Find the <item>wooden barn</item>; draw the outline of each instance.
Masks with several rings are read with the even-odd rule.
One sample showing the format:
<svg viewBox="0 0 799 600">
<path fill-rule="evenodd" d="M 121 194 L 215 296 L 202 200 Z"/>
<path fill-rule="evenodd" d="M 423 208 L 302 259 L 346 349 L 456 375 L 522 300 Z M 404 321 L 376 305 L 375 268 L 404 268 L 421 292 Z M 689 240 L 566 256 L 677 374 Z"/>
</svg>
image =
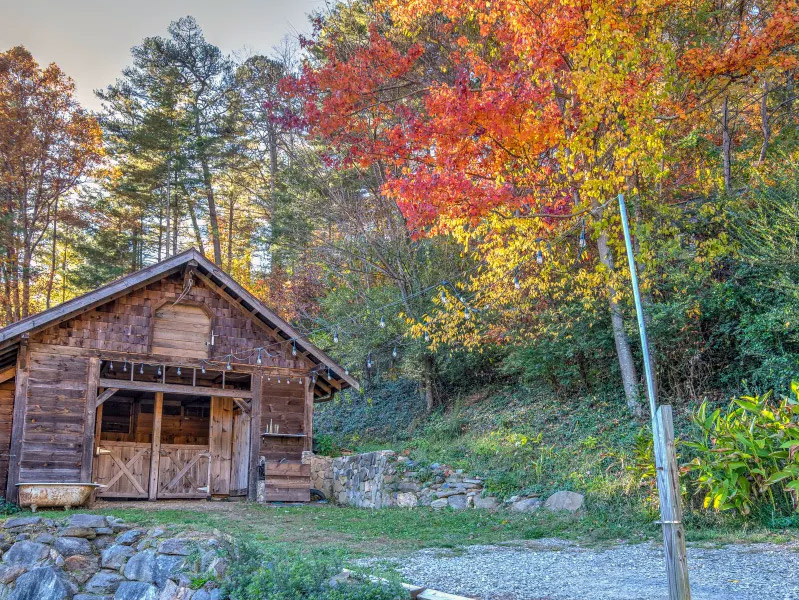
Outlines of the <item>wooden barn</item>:
<svg viewBox="0 0 799 600">
<path fill-rule="evenodd" d="M 313 403 L 329 400 L 335 392 L 358 384 L 343 369 L 196 250 L 189 250 L 122 278 L 92 292 L 0 329 L 0 480 L 9 500 L 17 499 L 17 483 L 92 482 L 103 484 L 96 497 L 139 499 L 194 498 L 243 496 L 256 501 L 263 481 L 261 498 L 270 501 L 309 501 L 310 467 L 301 461 L 303 451 L 311 450 Z"/>
</svg>

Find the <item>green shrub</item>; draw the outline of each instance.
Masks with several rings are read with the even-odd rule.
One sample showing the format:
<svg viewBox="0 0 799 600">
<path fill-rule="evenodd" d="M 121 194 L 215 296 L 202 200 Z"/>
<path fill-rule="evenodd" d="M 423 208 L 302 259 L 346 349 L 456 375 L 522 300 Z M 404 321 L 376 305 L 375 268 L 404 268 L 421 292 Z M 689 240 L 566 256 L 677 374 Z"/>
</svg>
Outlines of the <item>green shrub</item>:
<svg viewBox="0 0 799 600">
<path fill-rule="evenodd" d="M 392 583 L 381 584 L 362 581 L 335 584 L 330 580 L 342 571 L 343 561 L 340 553 L 322 550 L 307 555 L 297 551 L 282 549 L 263 552 L 250 545 L 241 545 L 236 549 L 237 559 L 233 564 L 223 587 L 223 592 L 233 600 L 394 600 L 402 597 L 401 589 L 398 584 Z"/>
<path fill-rule="evenodd" d="M 792 386 L 793 398 L 784 398 L 778 402 L 773 399 L 771 392 L 758 396 L 745 396 L 734 400 L 725 413 L 719 408 L 709 414 L 706 401 L 699 408 L 693 418 L 701 433 L 699 442 L 682 442 L 698 454 L 689 464 L 689 472 L 695 475 L 698 492 L 703 494 L 703 509 L 721 511 L 734 509 L 745 515 L 761 504 L 768 504 L 775 514 L 788 508 L 796 509 L 799 489 L 799 386 L 795 381 Z"/>
</svg>

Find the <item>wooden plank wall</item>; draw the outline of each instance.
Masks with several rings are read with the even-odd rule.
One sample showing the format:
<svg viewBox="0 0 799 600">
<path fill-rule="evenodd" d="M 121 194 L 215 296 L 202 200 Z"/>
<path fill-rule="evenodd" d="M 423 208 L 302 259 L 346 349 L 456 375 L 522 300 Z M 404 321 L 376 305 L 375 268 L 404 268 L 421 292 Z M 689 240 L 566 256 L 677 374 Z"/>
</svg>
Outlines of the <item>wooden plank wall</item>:
<svg viewBox="0 0 799 600">
<path fill-rule="evenodd" d="M 22 436 L 19 482 L 51 481 L 56 482 L 78 482 L 81 476 L 82 447 L 84 428 L 84 411 L 86 399 L 89 358 L 60 354 L 55 351 L 32 351 L 30 355 L 27 400 Z"/>
<path fill-rule="evenodd" d="M 266 501 L 308 501 L 310 497 L 310 465 L 300 464 L 305 442 L 304 438 L 261 437 L 261 456 L 266 458 Z M 305 386 L 295 381 L 290 384 L 276 382 L 273 376 L 271 382 L 267 379 L 262 380 L 261 433 L 266 432 L 271 419 L 272 425 L 279 424 L 279 433 L 304 433 L 305 416 Z"/>
<path fill-rule="evenodd" d="M 233 421 L 232 457 L 230 487 L 230 493 L 237 496 L 246 495 L 248 491 L 248 481 L 249 473 L 248 464 L 250 457 L 250 417 L 240 409 L 234 410 Z"/>
<path fill-rule="evenodd" d="M 228 495 L 230 487 L 233 428 L 233 398 L 211 397 L 211 417 L 209 447 L 211 459 L 210 474 L 210 494 L 215 495 Z"/>
<path fill-rule="evenodd" d="M 7 484 L 10 449 L 13 408 L 13 404 L 15 389 L 15 378 L 0 384 L 0 486 L 0 490 L 5 490 Z"/>
</svg>

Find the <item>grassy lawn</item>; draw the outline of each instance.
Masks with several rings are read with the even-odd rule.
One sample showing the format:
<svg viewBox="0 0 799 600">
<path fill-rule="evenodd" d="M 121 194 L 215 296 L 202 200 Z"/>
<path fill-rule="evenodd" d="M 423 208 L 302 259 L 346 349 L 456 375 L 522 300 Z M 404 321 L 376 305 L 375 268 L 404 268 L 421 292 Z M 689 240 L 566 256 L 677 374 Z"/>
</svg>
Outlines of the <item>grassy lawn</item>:
<svg viewBox="0 0 799 600">
<path fill-rule="evenodd" d="M 629 541 L 660 540 L 659 527 L 650 520 L 629 513 L 595 510 L 578 517 L 541 512 L 530 514 L 516 514 L 505 511 L 491 512 L 470 510 L 461 512 L 447 510 L 436 512 L 429 509 L 385 509 L 376 511 L 320 505 L 294 506 L 266 506 L 240 503 L 202 502 L 182 503 L 127 503 L 116 506 L 110 502 L 89 512 L 113 515 L 140 526 L 166 526 L 177 529 L 217 530 L 265 547 L 299 547 L 305 550 L 320 548 L 339 549 L 352 557 L 402 555 L 421 548 L 451 548 L 464 545 L 497 543 L 553 537 L 574 540 L 587 545 L 593 545 Z M 798 539 L 794 529 L 780 532 L 763 528 L 743 528 L 739 522 L 688 524 L 688 540 L 711 543 L 754 542 L 763 541 L 778 542 Z M 41 516 L 63 519 L 64 511 L 40 511 Z"/>
</svg>

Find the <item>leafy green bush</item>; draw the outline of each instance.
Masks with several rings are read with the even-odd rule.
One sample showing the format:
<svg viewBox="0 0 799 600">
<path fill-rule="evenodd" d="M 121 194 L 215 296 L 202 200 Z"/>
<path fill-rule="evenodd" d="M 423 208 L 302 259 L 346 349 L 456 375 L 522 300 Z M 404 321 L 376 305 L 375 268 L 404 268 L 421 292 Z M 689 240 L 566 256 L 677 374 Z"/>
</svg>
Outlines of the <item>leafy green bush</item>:
<svg viewBox="0 0 799 600">
<path fill-rule="evenodd" d="M 684 441 L 685 445 L 699 454 L 689 464 L 689 471 L 695 475 L 698 492 L 704 494 L 702 508 L 718 511 L 734 509 L 746 515 L 758 504 L 768 504 L 776 512 L 789 508 L 797 508 L 797 493 L 799 489 L 799 399 L 799 386 L 796 382 L 791 385 L 794 398 L 784 398 L 778 402 L 773 399 L 771 392 L 758 396 L 745 396 L 734 400 L 725 413 L 719 408 L 709 414 L 706 401 L 699 408 L 693 418 L 701 433 L 699 441 Z"/>
<path fill-rule="evenodd" d="M 237 559 L 233 564 L 223 587 L 223 593 L 234 600 L 396 600 L 402 597 L 402 591 L 397 583 L 373 583 L 366 581 L 357 581 L 336 583 L 331 579 L 342 572 L 343 564 L 341 554 L 324 550 L 308 554 L 284 549 L 262 552 L 250 545 L 241 545 L 236 549 Z"/>
</svg>

